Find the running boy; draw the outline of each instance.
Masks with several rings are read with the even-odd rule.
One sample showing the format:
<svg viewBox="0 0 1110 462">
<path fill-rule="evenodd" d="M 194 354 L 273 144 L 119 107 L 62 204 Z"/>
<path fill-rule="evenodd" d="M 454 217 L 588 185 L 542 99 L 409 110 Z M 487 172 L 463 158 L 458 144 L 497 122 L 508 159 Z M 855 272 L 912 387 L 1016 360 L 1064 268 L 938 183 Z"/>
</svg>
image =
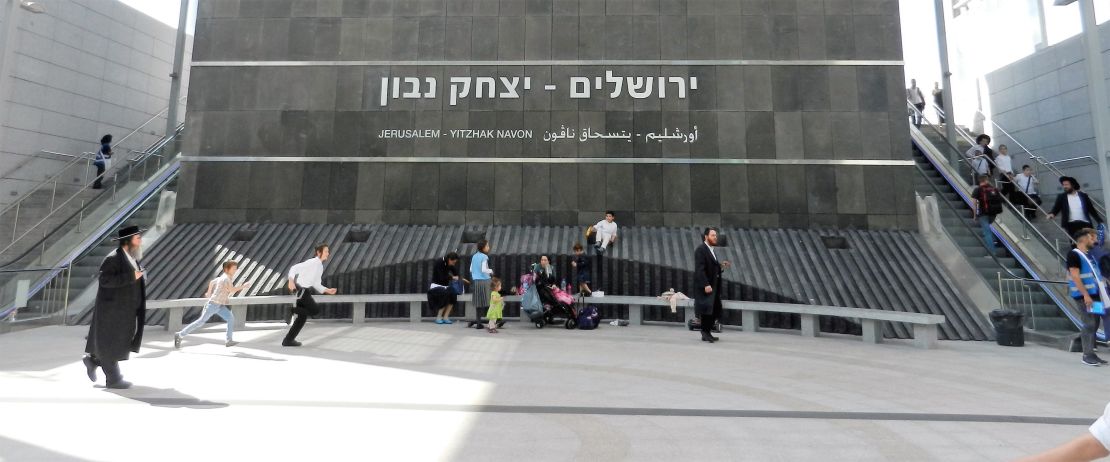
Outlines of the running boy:
<svg viewBox="0 0 1110 462">
<path fill-rule="evenodd" d="M 238 269 L 238 262 L 229 260 L 222 264 L 223 274 L 210 281 L 205 295 L 208 299 L 199 318 L 179 332 L 174 334 L 174 349 L 180 349 L 183 338 L 202 326 L 216 314 L 226 321 L 226 339 L 225 346 L 230 347 L 239 343 L 232 340 L 235 321 L 234 316 L 228 306 L 230 296 L 248 287 L 250 283 L 235 286 L 231 283 Z"/>
</svg>

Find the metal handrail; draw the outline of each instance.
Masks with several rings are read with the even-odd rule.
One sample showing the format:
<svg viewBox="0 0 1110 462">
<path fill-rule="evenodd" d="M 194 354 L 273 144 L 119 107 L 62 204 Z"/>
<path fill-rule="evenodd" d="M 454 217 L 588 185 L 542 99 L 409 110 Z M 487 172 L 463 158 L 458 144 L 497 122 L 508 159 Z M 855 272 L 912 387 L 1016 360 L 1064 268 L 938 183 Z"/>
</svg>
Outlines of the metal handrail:
<svg viewBox="0 0 1110 462">
<path fill-rule="evenodd" d="M 944 192 L 936 185 L 930 181 L 926 181 L 932 189 L 938 199 L 936 202 L 943 202 L 957 218 L 962 214 L 962 211 L 958 210 L 950 203 L 946 200 L 943 200 L 944 196 Z M 1006 272 L 1011 277 L 1017 279 L 1027 279 L 1022 276 L 1016 275 L 1000 261 L 998 257 L 990 252 L 987 252 L 989 256 L 1001 270 Z M 960 219 L 958 222 L 971 233 L 972 236 L 978 236 L 980 233 L 964 220 Z M 927 174 L 915 161 L 914 167 L 921 175 L 927 178 Z M 1052 281 L 1043 281 L 1047 283 Z"/>
<path fill-rule="evenodd" d="M 81 160 L 90 161 L 94 153 L 88 152 L 84 152 L 79 156 L 44 150 L 38 151 L 74 157 L 74 160 L 70 161 L 64 166 L 59 169 L 47 179 L 40 182 L 29 191 L 25 193 L 18 199 L 0 209 L 0 216 L 4 215 L 10 210 L 16 207 L 38 190 L 44 185 L 56 180 L 61 174 Z M 113 149 L 118 146 L 169 110 L 169 106 L 163 109 L 126 135 L 112 144 Z M 85 183 L 88 183 L 88 165 L 86 165 L 86 174 Z M 184 101 L 187 97 L 187 95 L 180 98 L 178 102 Z M 179 124 L 178 129 L 179 130 L 185 124 Z M 163 138 L 170 135 L 166 134 Z"/>
<path fill-rule="evenodd" d="M 1054 161 L 1049 161 L 1045 157 L 1036 155 L 1007 130 L 992 119 L 988 117 L 980 111 L 975 112 L 996 129 L 1009 139 L 1029 156 L 1034 161 L 1041 165 L 1052 172 L 1059 177 L 1066 176 L 1062 171 L 1056 168 L 1054 164 L 1080 160 L 1087 159 L 1097 164 L 1097 160 L 1091 156 L 1082 156 Z M 1092 197 L 1091 200 L 1092 204 L 1096 210 L 1105 216 L 1105 206 Z M 963 131 L 958 125 L 954 125 L 957 131 Z"/>
<path fill-rule="evenodd" d="M 121 143 L 138 132 L 147 125 L 169 111 L 170 105 L 167 105 L 167 107 L 163 109 L 126 135 L 113 145 L 113 147 Z M 186 99 L 188 95 L 180 97 L 177 102 L 178 104 Z"/>
<path fill-rule="evenodd" d="M 1051 161 L 1047 161 L 1046 164 L 1055 165 L 1053 164 L 1062 163 L 1073 162 L 1083 160 L 1089 161 L 1091 163 L 1097 163 L 1097 161 L 1094 157 L 1090 156 L 1081 156 L 1077 157 Z"/>
<path fill-rule="evenodd" d="M 80 155 L 76 155 L 46 150 L 41 150 L 38 152 L 61 156 L 75 158 L 80 158 L 85 157 L 86 154 L 92 154 L 88 152 L 84 152 Z"/>
<path fill-rule="evenodd" d="M 1032 229 L 1033 233 L 1038 237 L 1047 248 L 1051 249 L 1052 253 L 1056 255 L 1061 262 L 1065 261 L 1064 257 L 1046 236 L 1024 216 L 1024 206 L 1019 207 L 1010 202 L 1009 198 L 1002 196 L 1003 201 L 1010 211 L 1025 225 L 1026 229 Z M 959 154 L 957 157 L 974 172 L 975 170 L 971 164 L 970 159 L 959 153 L 960 149 L 945 137 L 942 137 L 947 145 L 953 149 Z M 932 122 L 925 115 L 907 102 L 908 107 L 919 115 L 925 120 Z M 1049 222 L 1064 234 L 1068 234 L 1061 228 L 1058 223 Z M 1039 206 L 1035 207 L 1047 216 L 1047 212 Z M 939 134 L 939 131 L 931 124 L 927 124 L 932 129 Z M 1023 191 L 1018 191 L 1028 199 L 1030 199 L 1028 195 Z M 970 138 L 965 139 L 975 145 Z M 967 136 L 965 133 L 960 136 Z M 1068 236 L 1069 241 L 1072 238 Z M 1031 201 L 1035 206 L 1035 202 Z"/>
<path fill-rule="evenodd" d="M 0 216 L 19 206 L 22 202 L 26 200 L 46 184 L 54 183 L 55 189 L 57 185 L 57 181 L 62 174 L 68 171 L 69 168 L 75 165 L 82 160 L 86 161 L 86 183 L 87 181 L 88 169 L 91 158 L 87 157 L 76 157 L 68 162 L 49 177 L 39 182 L 28 191 L 16 200 L 0 209 Z"/>
<path fill-rule="evenodd" d="M 156 187 L 147 186 L 147 192 L 140 191 L 139 199 L 133 201 L 124 213 L 118 213 L 111 219 L 105 222 L 96 232 L 92 233 L 76 247 L 77 251 L 68 254 L 52 267 L 35 267 L 19 269 L 6 269 L 0 268 L 0 274 L 47 272 L 49 273 L 39 278 L 37 282 L 32 285 L 30 295 L 36 294 L 42 289 L 48 286 L 58 277 L 65 277 L 67 288 L 70 275 L 67 271 L 72 268 L 73 264 L 77 261 L 88 256 L 96 248 L 96 244 L 112 233 L 117 224 L 125 221 L 132 217 L 135 213 L 156 196 L 155 192 L 159 190 L 177 175 L 176 167 L 179 163 L 166 164 L 172 169 L 169 174 L 163 174 L 163 178 Z M 15 312 L 14 304 L 8 306 L 0 305 L 0 320 Z M 91 204 L 87 204 L 68 218 L 66 222 L 71 220 Z M 19 262 L 33 247 L 15 260 Z M 63 302 L 64 309 L 68 309 L 68 293 L 67 300 Z M 51 231 L 50 235 L 55 233 L 62 228 L 57 228 Z M 68 311 L 63 315 L 63 321 L 68 318 Z M 44 236 L 44 240 L 50 236 Z M 9 266 L 10 262 L 4 265 Z"/>
<path fill-rule="evenodd" d="M 54 216 L 57 211 L 62 210 L 64 206 L 68 204 L 77 198 L 84 192 L 92 187 L 91 183 L 85 185 L 72 195 L 56 208 L 54 208 L 36 223 L 21 234 L 17 236 L 13 235 L 13 240 L 6 246 L 0 250 L 0 255 L 8 251 L 22 239 Z M 19 256 L 0 266 L 5 267 L 17 262 L 24 257 L 32 250 L 56 232 L 56 229 L 44 235 L 40 241 Z M 163 149 L 172 139 L 177 137 L 181 133 L 180 129 L 171 136 L 165 137 L 159 141 L 160 149 Z M 151 158 L 147 156 L 140 162 L 133 163 L 128 166 L 128 176 L 139 165 Z M 95 198 L 79 208 L 78 213 L 82 213 L 97 199 Z M 113 184 L 113 195 L 115 192 L 115 184 Z M 115 174 L 118 178 L 119 171 Z"/>
<path fill-rule="evenodd" d="M 1001 263 L 997 256 L 988 252 L 988 254 L 1000 271 L 996 271 L 1001 282 L 1003 271 L 1008 279 L 1031 284 L 1039 284 L 1041 288 L 1053 301 L 1061 312 L 1074 323 L 1079 322 L 1060 302 L 1045 285 L 1067 285 L 1067 281 L 1057 281 L 1029 278 L 1015 274 L 1008 268 Z M 959 224 L 969 231 L 973 237 L 981 234 L 965 220 L 958 219 Z M 958 218 L 962 213 L 946 200 L 939 200 L 935 202 L 943 202 L 948 209 Z M 943 198 L 943 191 L 930 181 L 926 181 L 932 189 L 938 198 Z M 1005 296 L 1002 291 L 1002 286 L 999 282 L 999 294 L 1000 304 Z M 925 175 L 924 170 L 914 162 L 914 166 L 920 174 Z M 1050 248 L 1059 256 L 1054 246 Z M 946 233 L 948 233 L 946 227 L 942 226 Z"/>
</svg>

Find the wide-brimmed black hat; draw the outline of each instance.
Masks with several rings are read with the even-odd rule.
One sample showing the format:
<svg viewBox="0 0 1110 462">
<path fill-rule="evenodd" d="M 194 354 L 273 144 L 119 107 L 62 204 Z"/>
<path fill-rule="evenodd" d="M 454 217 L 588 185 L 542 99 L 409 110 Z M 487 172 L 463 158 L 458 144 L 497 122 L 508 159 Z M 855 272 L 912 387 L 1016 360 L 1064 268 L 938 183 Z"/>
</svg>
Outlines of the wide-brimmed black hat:
<svg viewBox="0 0 1110 462">
<path fill-rule="evenodd" d="M 1080 190 L 1081 186 L 1078 180 L 1073 177 L 1067 176 L 1061 176 L 1059 179 L 1059 183 L 1062 184 L 1066 181 L 1070 182 L 1075 190 Z"/>
<path fill-rule="evenodd" d="M 118 230 L 118 236 L 112 239 L 117 241 L 126 239 L 135 235 L 140 234 L 146 230 L 141 229 L 137 226 L 128 226 Z"/>
</svg>

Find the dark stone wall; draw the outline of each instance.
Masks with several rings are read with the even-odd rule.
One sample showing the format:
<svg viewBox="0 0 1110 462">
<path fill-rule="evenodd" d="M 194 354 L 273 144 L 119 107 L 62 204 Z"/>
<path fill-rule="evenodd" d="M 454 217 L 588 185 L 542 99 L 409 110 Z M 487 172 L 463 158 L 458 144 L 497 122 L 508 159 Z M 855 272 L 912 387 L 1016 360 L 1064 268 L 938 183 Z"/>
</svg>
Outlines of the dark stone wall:
<svg viewBox="0 0 1110 462">
<path fill-rule="evenodd" d="M 773 61 L 740 65 L 615 65 L 471 66 L 427 65 L 442 61 L 629 60 L 901 60 L 898 0 L 200 0 L 193 59 L 198 61 L 419 61 L 420 65 L 225 66 L 194 66 L 192 73 L 184 154 L 193 156 L 391 157 L 769 159 L 770 165 L 572 163 L 256 162 L 187 162 L 183 168 L 178 221 L 563 225 L 595 222 L 605 209 L 617 210 L 622 225 L 687 226 L 914 228 L 912 166 L 813 165 L 809 160 L 909 160 L 902 66 L 774 65 Z M 607 69 L 624 76 L 698 77 L 699 88 L 684 98 L 615 98 L 570 99 L 570 76 L 602 77 Z M 465 99 L 449 106 L 445 87 L 452 76 L 532 78 L 532 88 L 517 99 Z M 695 143 L 610 140 L 544 142 L 543 133 L 563 126 L 639 133 L 696 126 L 700 137 Z M 382 129 L 484 129 L 532 129 L 533 139 L 381 139 Z M 381 107 L 381 77 L 437 77 L 441 94 L 435 99 L 396 99 Z M 543 91 L 546 82 L 559 85 L 555 91 Z"/>
</svg>

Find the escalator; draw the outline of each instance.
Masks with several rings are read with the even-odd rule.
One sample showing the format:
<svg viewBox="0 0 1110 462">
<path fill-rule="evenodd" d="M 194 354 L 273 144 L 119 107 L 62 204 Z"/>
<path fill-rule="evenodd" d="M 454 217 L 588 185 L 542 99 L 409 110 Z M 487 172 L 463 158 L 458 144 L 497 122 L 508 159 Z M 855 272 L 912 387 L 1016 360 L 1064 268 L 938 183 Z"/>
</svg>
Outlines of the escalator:
<svg viewBox="0 0 1110 462">
<path fill-rule="evenodd" d="M 91 306 L 90 287 L 95 288 L 96 268 L 115 243 L 110 239 L 119 227 L 133 224 L 146 228 L 161 228 L 160 224 L 171 222 L 177 174 L 180 168 L 178 142 L 183 132 L 183 126 L 169 137 L 165 137 L 137 156 L 113 178 L 111 187 L 98 191 L 76 210 L 58 208 L 55 213 L 64 214 L 56 219 L 57 225 L 40 230 L 41 238 L 19 254 L 12 256 L 0 269 L 0 332 L 35 326 L 65 323 L 75 313 L 70 309 Z"/>
<path fill-rule="evenodd" d="M 1044 218 L 1030 222 L 1020 212 L 1020 208 L 1009 203 L 992 227 L 1000 254 L 989 255 L 978 224 L 973 218 L 970 197 L 971 170 L 962 163 L 962 152 L 971 145 L 965 134 L 955 143 L 949 143 L 939 125 L 923 124 L 920 128 L 910 127 L 913 144 L 913 158 L 918 175 L 915 179 L 915 189 L 919 196 L 934 195 L 937 200 L 941 225 L 952 241 L 998 298 L 1000 306 L 1025 313 L 1025 327 L 1033 342 L 1069 348 L 1078 331 L 1080 315 L 1065 294 L 1063 255 L 1071 243 L 1059 228 Z M 957 159 L 956 164 L 950 163 L 949 159 Z"/>
</svg>

